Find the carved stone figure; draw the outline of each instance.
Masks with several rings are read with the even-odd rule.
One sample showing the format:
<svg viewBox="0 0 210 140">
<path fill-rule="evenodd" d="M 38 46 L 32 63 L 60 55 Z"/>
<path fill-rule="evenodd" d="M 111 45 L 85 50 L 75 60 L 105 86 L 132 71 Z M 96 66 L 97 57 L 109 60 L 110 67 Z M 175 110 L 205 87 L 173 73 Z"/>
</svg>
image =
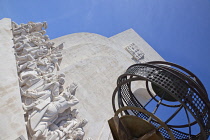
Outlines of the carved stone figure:
<svg viewBox="0 0 210 140">
<path fill-rule="evenodd" d="M 48 42 L 44 45 L 48 47 L 46 48 L 52 48 L 55 43 L 53 42 Z"/>
<path fill-rule="evenodd" d="M 12 21 L 12 25 L 14 40 L 14 47 L 17 64 L 17 70 L 19 78 L 20 91 L 22 96 L 23 108 L 25 112 L 25 118 L 29 135 L 29 139 L 35 140 L 39 139 L 58 140 L 78 140 L 83 139 L 85 133 L 83 129 L 87 122 L 84 118 L 81 122 L 76 118 L 79 110 L 75 109 L 71 110 L 71 107 L 75 105 L 79 102 L 75 95 L 76 90 L 78 86 L 74 83 L 67 87 L 65 92 L 64 92 L 65 75 L 62 73 L 58 74 L 60 69 L 59 66 L 61 62 L 62 58 L 62 52 L 64 45 L 63 43 L 55 47 L 54 48 L 54 43 L 49 41 L 49 37 L 43 29 L 47 29 L 47 22 L 40 23 L 29 22 L 26 24 L 21 24 L 19 25 Z"/>
<path fill-rule="evenodd" d="M 49 125 L 50 125 L 58 118 L 58 114 L 63 112 L 70 107 L 71 107 L 77 104 L 78 103 L 78 99 L 74 96 L 69 93 L 69 95 L 67 92 L 66 96 L 64 96 L 60 95 L 56 97 L 56 101 L 51 102 L 47 107 L 44 107 L 47 109 L 44 109 L 40 112 L 39 112 L 30 118 L 30 122 L 29 126 L 34 133 L 33 138 L 37 138 L 38 137 L 43 133 L 44 133 L 45 129 L 47 129 Z M 46 113 L 42 113 L 43 110 Z M 43 116 L 39 116 L 42 114 L 43 114 Z M 38 118 L 41 117 L 41 119 Z M 41 121 L 36 121 L 39 120 Z"/>
<path fill-rule="evenodd" d="M 25 48 L 30 48 L 32 46 L 28 43 L 19 42 L 17 43 L 16 43 L 14 47 L 15 51 L 19 52 L 20 51 L 21 51 Z"/>
<path fill-rule="evenodd" d="M 55 69 L 56 68 L 58 72 L 59 70 L 59 60 L 63 58 L 58 58 L 52 55 L 49 56 L 47 56 L 38 58 L 37 62 L 37 66 L 41 71 L 43 74 L 53 73 L 53 72 Z"/>
<path fill-rule="evenodd" d="M 17 65 L 17 69 L 18 73 L 19 73 L 25 70 L 25 71 L 29 71 L 33 70 L 37 68 L 37 64 L 35 62 L 31 61 L 27 61 L 26 63 L 19 65 Z"/>
<path fill-rule="evenodd" d="M 29 40 L 27 36 L 23 35 L 22 35 L 17 38 L 15 38 L 13 39 L 14 43 L 17 43 L 21 41 L 27 40 Z M 27 41 L 25 41 L 25 42 L 26 42 Z"/>
<path fill-rule="evenodd" d="M 30 30 L 24 29 L 26 28 L 21 28 L 21 29 L 14 31 L 13 30 L 13 35 L 16 37 L 24 35 L 27 35 L 29 31 Z"/>
<path fill-rule="evenodd" d="M 37 32 L 39 31 L 35 32 L 33 32 L 29 35 L 39 37 L 41 38 L 45 33 L 46 35 L 46 30 L 40 30 L 42 31 Z"/>
<path fill-rule="evenodd" d="M 14 30 L 19 27 L 19 25 L 13 21 L 11 22 L 12 26 L 13 31 Z"/>
<path fill-rule="evenodd" d="M 40 80 L 39 73 L 36 71 L 25 71 L 21 73 L 20 76 L 20 86 L 25 86 L 23 85 L 31 86 L 32 85 Z"/>
<path fill-rule="evenodd" d="M 50 90 L 52 95 L 54 96 L 52 97 L 54 97 L 58 96 L 62 91 L 63 93 L 63 86 L 65 82 L 65 81 L 64 77 L 59 77 L 59 75 L 57 81 L 53 81 L 49 83 L 46 83 L 41 86 L 35 89 L 38 91 L 49 90 Z"/>
<path fill-rule="evenodd" d="M 24 24 L 18 25 L 17 23 L 13 22 L 12 21 L 13 35 L 14 37 L 18 37 L 22 35 L 28 35 L 30 29 L 30 25 L 26 24 Z"/>
<path fill-rule="evenodd" d="M 28 31 L 31 32 L 36 32 L 40 31 L 44 28 L 45 29 L 47 29 L 47 22 L 39 23 L 41 22 L 36 23 L 30 22 L 32 23 L 29 23 L 32 28 Z"/>
<path fill-rule="evenodd" d="M 28 90 L 22 94 L 24 96 L 35 99 L 39 98 L 40 99 L 44 100 L 49 97 L 51 96 L 51 92 L 48 90 L 38 92 L 35 90 Z M 24 109 L 27 110 L 31 109 L 36 105 L 35 104 L 28 106 L 24 105 Z"/>
<path fill-rule="evenodd" d="M 82 128 L 78 128 L 74 130 L 69 137 L 69 139 L 67 140 L 82 140 L 85 134 L 85 133 Z"/>
</svg>

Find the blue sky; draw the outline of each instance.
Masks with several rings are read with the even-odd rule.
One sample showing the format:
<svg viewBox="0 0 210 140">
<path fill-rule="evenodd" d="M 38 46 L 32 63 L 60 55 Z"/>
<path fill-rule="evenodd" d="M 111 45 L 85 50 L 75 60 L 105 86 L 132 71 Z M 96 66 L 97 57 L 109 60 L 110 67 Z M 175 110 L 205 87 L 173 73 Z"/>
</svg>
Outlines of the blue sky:
<svg viewBox="0 0 210 140">
<path fill-rule="evenodd" d="M 190 70 L 199 77 L 207 89 L 208 93 L 210 93 L 210 85 L 209 83 L 210 73 L 210 1 L 208 0 L 78 0 L 46 1 L 40 1 L 42 0 L 32 1 L 0 0 L 0 18 L 7 17 L 18 23 L 26 23 L 29 21 L 47 21 L 49 26 L 47 33 L 51 39 L 72 33 L 83 32 L 87 32 L 96 33 L 104 36 L 109 37 L 128 29 L 132 28 L 150 44 L 165 60 L 176 63 L 185 67 Z"/>
<path fill-rule="evenodd" d="M 46 0 L 27 1 L 19 0 L 0 0 L 0 18 L 7 17 L 18 23 L 26 23 L 29 21 L 39 22 L 37 21 L 47 21 L 49 26 L 48 25 L 47 33 L 50 37 L 52 39 L 68 34 L 80 32 L 87 32 L 96 33 L 104 36 L 109 37 L 128 29 L 132 28 L 142 37 L 167 61 L 173 62 L 185 67 L 198 76 L 205 86 L 210 95 L 210 86 L 209 82 L 210 76 L 210 0 L 73 0 L 63 0 L 59 1 L 51 0 L 52 1 Z"/>
</svg>

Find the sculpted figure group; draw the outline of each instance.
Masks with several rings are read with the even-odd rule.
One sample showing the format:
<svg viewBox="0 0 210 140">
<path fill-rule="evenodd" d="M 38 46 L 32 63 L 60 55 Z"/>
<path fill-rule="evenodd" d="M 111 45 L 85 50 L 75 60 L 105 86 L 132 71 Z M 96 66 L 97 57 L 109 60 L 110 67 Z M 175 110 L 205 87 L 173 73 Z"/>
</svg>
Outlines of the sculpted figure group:
<svg viewBox="0 0 210 140">
<path fill-rule="evenodd" d="M 71 107 L 76 105 L 80 101 L 75 97 L 75 93 L 77 88 L 77 84 L 73 83 L 65 89 L 63 86 L 65 82 L 65 75 L 61 73 L 59 75 L 59 66 L 61 62 L 62 58 L 62 54 L 63 44 L 57 45 L 59 46 L 54 46 L 54 43 L 49 41 L 49 37 L 45 35 L 47 26 L 47 22 L 39 23 L 29 22 L 26 24 L 21 24 L 19 25 L 14 22 L 12 22 L 13 33 L 14 39 L 13 38 L 14 44 L 15 54 L 17 62 L 17 69 L 19 78 L 20 90 L 23 104 L 23 108 L 25 112 L 25 117 L 26 123 L 29 139 L 34 140 L 40 139 L 53 140 L 82 140 L 85 133 L 83 128 L 87 123 L 87 119 L 79 120 L 77 119 L 78 109 L 71 109 Z"/>
</svg>

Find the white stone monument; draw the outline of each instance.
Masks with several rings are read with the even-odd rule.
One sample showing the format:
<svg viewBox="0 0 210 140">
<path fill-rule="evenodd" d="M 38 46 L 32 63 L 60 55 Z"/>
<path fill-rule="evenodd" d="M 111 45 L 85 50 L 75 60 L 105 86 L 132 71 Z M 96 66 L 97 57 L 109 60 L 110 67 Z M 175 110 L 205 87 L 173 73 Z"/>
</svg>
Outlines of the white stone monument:
<svg viewBox="0 0 210 140">
<path fill-rule="evenodd" d="M 21 136 L 27 139 L 84 139 L 102 140 L 107 139 L 113 139 L 107 121 L 113 116 L 113 112 L 111 102 L 112 94 L 116 86 L 117 77 L 126 71 L 125 70 L 132 64 L 156 60 L 163 61 L 163 58 L 148 45 L 134 30 L 130 29 L 126 31 L 109 38 L 99 35 L 91 33 L 77 33 L 50 40 L 46 34 L 47 22 L 37 23 L 31 22 L 19 25 L 9 19 L 4 19 L 0 21 L 0 34 L 6 37 L 0 40 L 1 48 L 0 54 L 2 67 L 4 66 L 0 71 L 2 84 L 1 85 L 1 97 L 1 111 L 2 109 L 0 124 L 0 139 L 15 139 Z M 132 87 L 138 99 L 147 102 L 150 98 L 146 92 L 144 83 L 136 82 Z M 13 123 L 17 123 L 18 129 L 13 130 Z M 14 104 L 8 104 L 9 100 Z M 8 126 L 5 130 L 2 126 Z M 13 118 L 19 118 L 18 121 Z"/>
<path fill-rule="evenodd" d="M 86 135 L 85 136 L 93 138 L 94 140 L 113 139 L 107 122 L 113 115 L 112 104 L 111 105 L 112 94 L 116 86 L 118 76 L 125 72 L 126 69 L 131 65 L 136 63 L 136 60 L 134 60 L 132 55 L 126 50 L 126 47 L 134 43 L 143 54 L 144 52 L 144 57 L 138 61 L 143 62 L 158 60 L 163 61 L 164 59 L 156 52 L 134 31 L 135 30 L 130 29 L 126 31 L 109 38 L 99 35 L 91 33 L 77 33 L 57 38 L 52 40 L 55 44 L 59 44 L 64 42 L 65 46 L 62 52 L 63 58 L 60 68 L 62 72 L 66 74 L 66 83 L 67 85 L 73 81 L 79 84 L 79 87 L 77 92 L 80 103 L 76 106 L 80 111 L 79 116 L 87 118 L 89 122 L 85 128 Z M 138 98 L 146 103 L 150 97 L 145 88 L 145 83 L 137 82 L 132 82 L 136 84 L 133 85 L 134 93 Z"/>
<path fill-rule="evenodd" d="M 27 138 L 27 134 L 25 125 L 24 116 L 24 112 L 22 109 L 22 105 L 19 86 L 17 73 L 15 56 L 14 55 L 13 42 L 12 38 L 13 38 L 11 27 L 11 20 L 6 18 L 5 18 L 1 20 L 0 21 L 0 65 L 1 63 L 0 72 L 0 140 L 14 140 L 21 136 Z"/>
</svg>

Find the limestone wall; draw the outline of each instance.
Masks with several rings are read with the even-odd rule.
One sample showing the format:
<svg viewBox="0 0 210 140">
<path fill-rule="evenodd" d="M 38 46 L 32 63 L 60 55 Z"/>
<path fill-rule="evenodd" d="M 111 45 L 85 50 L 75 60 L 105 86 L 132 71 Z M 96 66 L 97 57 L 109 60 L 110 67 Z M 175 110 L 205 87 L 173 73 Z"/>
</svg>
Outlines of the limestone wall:
<svg viewBox="0 0 210 140">
<path fill-rule="evenodd" d="M 12 38 L 13 38 L 11 30 L 11 20 L 6 18 L 1 20 L 0 21 L 0 74 L 0 100 L 1 98 L 0 105 L 0 140 L 14 140 L 21 136 L 21 135 L 27 139 L 27 135 L 24 118 L 24 113 L 22 109 L 22 104 L 20 94 L 18 79 L 17 73 L 16 64 L 13 46 L 13 42 Z"/>
<path fill-rule="evenodd" d="M 76 96 L 80 102 L 75 108 L 79 110 L 78 119 L 87 118 L 89 123 L 84 127 L 85 135 L 84 139 L 89 137 L 95 140 L 110 140 L 112 137 L 107 121 L 114 115 L 111 102 L 113 92 L 116 86 L 118 76 L 124 73 L 129 66 L 136 63 L 132 57 L 125 48 L 129 45 L 133 43 L 146 55 L 138 62 L 145 62 L 155 60 L 165 60 L 146 43 L 134 30 L 130 29 L 110 38 L 103 37 L 103 36 L 91 33 L 79 33 L 68 35 L 51 40 L 53 42 L 55 42 L 55 46 L 64 43 L 65 48 L 61 51 L 63 57 L 59 72 L 65 74 L 65 88 L 73 82 L 78 84 Z M 0 139 L 15 139 L 22 135 L 27 139 L 27 135 L 24 121 L 18 81 L 14 51 L 12 47 L 14 45 L 12 39 L 13 37 L 11 31 L 11 19 L 4 19 L 0 21 L 0 56 L 1 60 L 0 75 L 1 78 L 0 89 L 1 100 L 0 105 L 0 126 Z M 142 103 L 146 103 L 150 98 L 145 89 L 145 83 L 135 82 L 132 86 L 133 91 L 136 96 Z M 74 107 L 70 108 L 74 110 Z"/>
<path fill-rule="evenodd" d="M 111 40 L 118 43 L 122 48 L 124 48 L 133 43 L 135 43 L 136 46 L 145 54 L 144 58 L 142 62 L 155 61 L 165 61 L 149 44 L 141 37 L 132 29 L 128 29 L 130 30 L 127 30 L 116 35 L 109 38 Z"/>
<path fill-rule="evenodd" d="M 163 58 L 156 52 L 134 31 L 131 29 L 110 38 L 103 37 L 103 36 L 91 33 L 78 33 L 65 36 L 57 38 L 52 40 L 55 44 L 64 43 L 65 47 L 63 51 L 63 58 L 61 66 L 61 71 L 65 73 L 66 77 L 66 83 L 67 85 L 74 81 L 79 84 L 77 92 L 78 98 L 80 100 L 80 104 L 76 107 L 80 110 L 80 117 L 85 116 L 89 122 L 85 128 L 84 127 L 86 133 L 85 138 L 90 137 L 96 140 L 101 140 L 112 139 L 112 136 L 107 121 L 114 115 L 111 102 L 113 92 L 116 86 L 117 79 L 120 75 L 124 73 L 127 68 L 131 65 L 136 63 L 132 58 L 132 57 L 124 48 L 134 42 L 145 54 L 144 61 L 159 60 L 163 60 Z M 145 88 L 145 83 L 138 82 L 134 82 L 132 86 L 134 90 L 134 93 L 137 97 L 142 103 L 146 103 L 150 97 L 147 92 Z"/>
</svg>

